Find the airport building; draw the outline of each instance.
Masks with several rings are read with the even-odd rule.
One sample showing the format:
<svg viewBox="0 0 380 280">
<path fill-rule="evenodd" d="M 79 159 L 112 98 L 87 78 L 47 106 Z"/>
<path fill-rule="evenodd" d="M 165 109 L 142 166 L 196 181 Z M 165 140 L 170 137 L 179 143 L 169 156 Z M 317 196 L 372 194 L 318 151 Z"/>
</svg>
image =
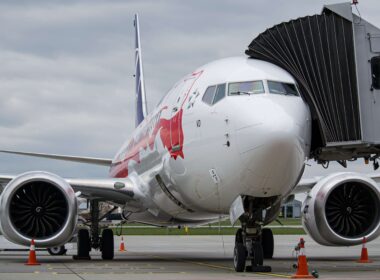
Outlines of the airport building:
<svg viewBox="0 0 380 280">
<path fill-rule="evenodd" d="M 294 199 L 294 200 L 285 204 L 281 207 L 281 211 L 279 217 L 285 218 L 301 218 L 301 212 L 302 202 Z"/>
</svg>

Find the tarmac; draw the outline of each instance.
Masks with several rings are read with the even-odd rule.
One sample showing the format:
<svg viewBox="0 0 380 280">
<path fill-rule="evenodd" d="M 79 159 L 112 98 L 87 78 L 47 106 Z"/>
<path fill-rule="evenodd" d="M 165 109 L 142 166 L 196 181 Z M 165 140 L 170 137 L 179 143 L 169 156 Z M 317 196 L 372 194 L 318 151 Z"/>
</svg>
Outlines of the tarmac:
<svg viewBox="0 0 380 280">
<path fill-rule="evenodd" d="M 249 272 L 239 273 L 234 272 L 232 259 L 234 236 L 124 236 L 126 252 L 118 252 L 120 237 L 115 237 L 115 259 L 111 261 L 102 261 L 99 252 L 92 251 L 92 261 L 73 261 L 72 256 L 75 252 L 75 244 L 68 244 L 68 251 L 66 256 L 51 256 L 44 250 L 37 251 L 37 258 L 41 266 L 28 266 L 24 265 L 27 259 L 28 251 L 0 251 L 0 280 L 49 279 L 65 280 L 74 279 L 116 279 L 182 280 L 199 279 L 205 280 L 212 279 L 240 279 L 244 278 L 261 279 L 280 279 L 289 278 L 296 272 L 292 265 L 297 262 L 294 253 L 294 248 L 301 236 L 289 235 L 275 235 L 275 251 L 273 260 L 266 260 L 264 264 L 272 266 L 272 273 L 253 273 Z M 380 238 L 367 244 L 370 259 L 374 262 L 367 264 L 362 264 L 355 262 L 360 256 L 361 246 L 347 247 L 326 247 L 318 245 L 307 236 L 302 236 L 306 241 L 306 252 L 308 259 L 310 271 L 316 269 L 321 279 L 380 279 Z M 0 248 L 21 248 L 10 244 L 0 236 Z"/>
</svg>

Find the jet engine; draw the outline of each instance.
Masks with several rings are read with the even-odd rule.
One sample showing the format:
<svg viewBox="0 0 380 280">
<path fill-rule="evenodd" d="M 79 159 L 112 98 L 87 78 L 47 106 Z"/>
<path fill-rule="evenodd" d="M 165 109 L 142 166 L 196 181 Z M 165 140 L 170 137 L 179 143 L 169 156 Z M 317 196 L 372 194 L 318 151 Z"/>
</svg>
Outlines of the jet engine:
<svg viewBox="0 0 380 280">
<path fill-rule="evenodd" d="M 302 209 L 303 216 L 302 220 L 305 229 L 315 241 L 322 245 L 331 246 L 348 246 L 360 244 L 365 236 L 369 242 L 379 236 L 380 232 L 380 189 L 374 180 L 368 177 L 354 173 L 336 173 L 324 178 L 317 183 L 310 192 L 303 204 Z"/>
<path fill-rule="evenodd" d="M 0 220 L 1 230 L 3 234 L 8 240 L 21 245 L 30 245 L 31 239 L 35 239 L 36 246 L 47 247 L 53 247 L 62 245 L 69 241 L 72 236 L 76 226 L 77 218 L 77 199 L 73 189 L 65 180 L 58 176 L 47 172 L 28 172 L 18 176 L 8 183 L 1 194 L 0 201 Z"/>
</svg>

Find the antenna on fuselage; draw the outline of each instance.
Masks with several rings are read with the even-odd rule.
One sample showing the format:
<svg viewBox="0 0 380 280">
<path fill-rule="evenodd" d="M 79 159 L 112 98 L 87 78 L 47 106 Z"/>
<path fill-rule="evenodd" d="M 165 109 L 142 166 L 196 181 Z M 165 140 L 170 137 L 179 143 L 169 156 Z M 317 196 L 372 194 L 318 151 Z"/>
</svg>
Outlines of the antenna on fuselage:
<svg viewBox="0 0 380 280">
<path fill-rule="evenodd" d="M 136 110 L 135 123 L 136 127 L 143 121 L 147 114 L 147 109 L 146 96 L 144 79 L 143 70 L 142 58 L 141 49 L 140 35 L 139 26 L 139 21 L 138 14 L 135 14 L 134 22 L 135 32 L 135 83 L 136 89 L 135 87 L 136 101 Z"/>
</svg>

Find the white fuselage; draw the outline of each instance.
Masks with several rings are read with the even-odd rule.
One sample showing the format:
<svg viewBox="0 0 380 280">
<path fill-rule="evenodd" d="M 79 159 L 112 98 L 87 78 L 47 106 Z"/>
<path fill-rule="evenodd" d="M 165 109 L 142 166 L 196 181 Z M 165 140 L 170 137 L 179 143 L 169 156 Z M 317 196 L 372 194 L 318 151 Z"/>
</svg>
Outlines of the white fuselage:
<svg viewBox="0 0 380 280">
<path fill-rule="evenodd" d="M 129 177 L 139 184 L 140 191 L 152 201 L 146 204 L 146 212 L 132 214 L 131 219 L 154 223 L 202 222 L 228 213 L 231 205 L 237 196 L 246 195 L 257 197 L 285 197 L 289 194 L 302 175 L 305 160 L 309 154 L 310 147 L 311 119 L 308 107 L 301 97 L 269 93 L 267 80 L 295 84 L 294 79 L 284 70 L 270 63 L 243 57 L 219 60 L 201 67 L 183 78 L 172 88 L 158 105 L 136 129 L 131 137 L 117 154 L 110 171 L 112 177 Z M 251 94 L 228 95 L 213 105 L 208 104 L 201 99 L 209 86 L 226 84 L 226 89 L 231 82 L 263 81 L 265 93 Z"/>
</svg>

